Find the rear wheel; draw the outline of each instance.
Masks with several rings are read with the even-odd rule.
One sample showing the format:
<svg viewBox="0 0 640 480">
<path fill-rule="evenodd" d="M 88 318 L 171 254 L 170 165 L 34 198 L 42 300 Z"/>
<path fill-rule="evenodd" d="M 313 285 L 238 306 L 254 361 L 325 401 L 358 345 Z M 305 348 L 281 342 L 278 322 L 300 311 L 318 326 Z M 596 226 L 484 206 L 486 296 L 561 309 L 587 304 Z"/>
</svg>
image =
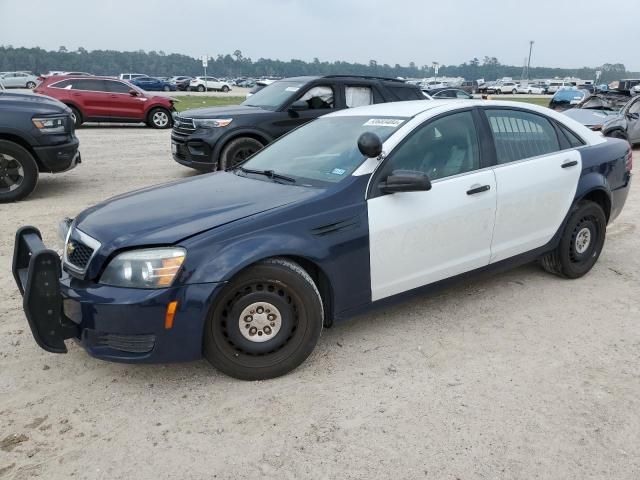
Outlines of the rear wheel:
<svg viewBox="0 0 640 480">
<path fill-rule="evenodd" d="M 205 90 L 205 89 L 204 85 L 198 85 L 197 90 L 199 92 L 204 92 Z"/>
<path fill-rule="evenodd" d="M 22 199 L 32 193 L 36 186 L 39 174 L 37 165 L 31 153 L 21 146 L 15 143 L 8 141 L 0 140 L 0 203 L 11 202 Z"/>
<path fill-rule="evenodd" d="M 606 233 L 606 216 L 601 206 L 594 202 L 586 201 L 579 203 L 571 215 L 566 225 L 558 247 L 553 251 L 545 255 L 541 260 L 542 267 L 549 272 L 567 278 L 578 278 L 589 272 L 598 259 L 604 245 Z"/>
<path fill-rule="evenodd" d="M 512 94 L 515 95 L 519 92 L 516 91 L 518 90 L 514 88 L 512 91 Z"/>
<path fill-rule="evenodd" d="M 171 90 L 169 86 L 165 85 L 163 88 L 163 91 L 168 92 Z"/>
<path fill-rule="evenodd" d="M 158 129 L 165 129 L 171 127 L 171 115 L 167 110 L 163 108 L 158 107 L 153 109 L 149 112 L 147 124 L 152 127 Z"/>
<path fill-rule="evenodd" d="M 225 85 L 222 88 L 222 92 L 227 93 L 230 91 L 229 87 Z"/>
<path fill-rule="evenodd" d="M 264 147 L 262 143 L 255 139 L 250 137 L 240 137 L 229 142 L 222 151 L 219 164 L 220 170 L 225 170 L 233 168 Z"/>
<path fill-rule="evenodd" d="M 297 367 L 311 354 L 320 336 L 323 324 L 323 309 L 321 297 L 315 284 L 307 272 L 297 264 L 285 259 L 274 258 L 259 263 L 238 274 L 222 292 L 216 305 L 206 324 L 203 349 L 205 357 L 215 367 L 227 375 L 244 380 L 261 380 L 284 375 Z"/>
</svg>

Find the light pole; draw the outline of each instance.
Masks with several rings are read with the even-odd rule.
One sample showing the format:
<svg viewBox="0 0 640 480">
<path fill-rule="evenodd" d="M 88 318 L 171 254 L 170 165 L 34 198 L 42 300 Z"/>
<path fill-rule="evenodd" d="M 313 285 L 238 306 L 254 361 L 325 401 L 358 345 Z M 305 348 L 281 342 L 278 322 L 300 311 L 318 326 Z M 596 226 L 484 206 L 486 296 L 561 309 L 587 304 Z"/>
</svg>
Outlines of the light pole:
<svg viewBox="0 0 640 480">
<path fill-rule="evenodd" d="M 433 61 L 432 66 L 434 70 L 435 76 L 436 81 L 439 69 L 439 64 L 438 62 L 434 62 Z"/>
<path fill-rule="evenodd" d="M 527 80 L 529 80 L 530 74 L 530 65 L 531 59 L 532 49 L 534 42 L 535 41 L 531 40 L 529 41 L 530 45 L 529 54 L 528 58 L 527 67 Z"/>
</svg>

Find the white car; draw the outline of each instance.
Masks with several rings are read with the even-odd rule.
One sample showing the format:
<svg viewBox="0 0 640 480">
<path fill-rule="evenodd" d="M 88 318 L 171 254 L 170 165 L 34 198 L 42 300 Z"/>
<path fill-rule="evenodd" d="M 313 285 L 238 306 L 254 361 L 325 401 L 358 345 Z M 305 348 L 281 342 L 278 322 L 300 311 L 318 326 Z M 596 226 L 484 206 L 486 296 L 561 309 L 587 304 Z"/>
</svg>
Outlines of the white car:
<svg viewBox="0 0 640 480">
<path fill-rule="evenodd" d="M 31 73 L 25 72 L 7 72 L 0 76 L 0 83 L 2 83 L 5 88 L 27 88 L 32 89 L 36 87 L 39 82 L 37 77 Z"/>
<path fill-rule="evenodd" d="M 220 91 L 227 93 L 231 90 L 230 84 L 226 81 L 222 81 L 214 77 L 206 76 L 207 77 L 202 76 L 200 77 L 196 77 L 192 79 L 189 86 L 190 90 L 197 90 L 198 92 L 202 92 L 211 90 Z"/>
<path fill-rule="evenodd" d="M 518 85 L 514 82 L 507 81 L 508 82 L 504 82 L 500 83 L 488 88 L 488 93 L 503 94 L 510 94 L 508 93 L 514 94 L 518 93 L 517 90 Z"/>
<path fill-rule="evenodd" d="M 516 89 L 518 94 L 544 94 L 546 90 L 544 86 L 539 84 L 529 84 L 523 83 L 518 85 Z"/>
</svg>

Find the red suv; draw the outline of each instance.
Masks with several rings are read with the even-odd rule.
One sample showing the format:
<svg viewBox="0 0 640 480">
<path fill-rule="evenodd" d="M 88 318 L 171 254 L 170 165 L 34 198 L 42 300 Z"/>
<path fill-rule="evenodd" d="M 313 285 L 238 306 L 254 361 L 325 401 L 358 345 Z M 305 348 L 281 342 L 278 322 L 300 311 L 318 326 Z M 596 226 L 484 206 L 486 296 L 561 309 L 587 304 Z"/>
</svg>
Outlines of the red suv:
<svg viewBox="0 0 640 480">
<path fill-rule="evenodd" d="M 161 96 L 150 96 L 142 90 L 126 81 L 105 77 L 87 77 L 54 76 L 46 78 L 33 92 L 52 97 L 62 102 L 71 108 L 76 126 L 88 121 L 101 122 L 144 122 L 154 128 L 170 128 L 172 124 L 172 116 L 174 100 Z"/>
</svg>

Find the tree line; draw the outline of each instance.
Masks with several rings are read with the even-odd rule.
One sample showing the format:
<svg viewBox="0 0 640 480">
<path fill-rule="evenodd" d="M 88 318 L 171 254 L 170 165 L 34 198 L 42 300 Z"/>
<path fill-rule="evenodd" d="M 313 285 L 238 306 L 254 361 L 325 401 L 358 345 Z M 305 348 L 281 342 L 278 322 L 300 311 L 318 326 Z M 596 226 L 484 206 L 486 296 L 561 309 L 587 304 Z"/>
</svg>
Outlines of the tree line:
<svg viewBox="0 0 640 480">
<path fill-rule="evenodd" d="M 204 74 L 201 60 L 182 54 L 168 54 L 162 51 L 147 51 L 142 50 L 126 52 L 111 50 L 97 50 L 89 51 L 81 47 L 72 51 L 63 46 L 56 51 L 47 51 L 41 48 L 28 48 L 8 46 L 0 46 L 0 71 L 25 70 L 40 74 L 53 70 L 70 71 L 84 71 L 98 75 L 116 75 L 123 72 L 142 73 L 154 76 L 167 76 L 180 75 L 195 76 Z M 398 64 L 392 65 L 380 63 L 373 59 L 366 64 L 341 61 L 321 61 L 316 57 L 311 62 L 295 59 L 287 61 L 260 58 L 256 60 L 244 56 L 239 49 L 230 54 L 220 54 L 209 60 L 207 74 L 226 78 L 245 77 L 285 77 L 301 75 L 319 75 L 340 74 L 373 75 L 391 77 L 422 78 L 435 76 L 432 63 L 421 65 L 411 62 L 405 66 Z M 482 78 L 492 80 L 504 77 L 521 78 L 524 72 L 523 66 L 502 65 L 496 57 L 473 58 L 459 65 L 439 65 L 438 76 L 463 77 L 470 80 Z M 622 63 L 607 63 L 601 66 L 572 69 L 568 68 L 530 67 L 529 78 L 577 77 L 584 79 L 595 79 L 597 69 L 602 72 L 601 81 L 606 83 L 626 77 L 640 77 L 639 72 L 628 72 Z"/>
</svg>

